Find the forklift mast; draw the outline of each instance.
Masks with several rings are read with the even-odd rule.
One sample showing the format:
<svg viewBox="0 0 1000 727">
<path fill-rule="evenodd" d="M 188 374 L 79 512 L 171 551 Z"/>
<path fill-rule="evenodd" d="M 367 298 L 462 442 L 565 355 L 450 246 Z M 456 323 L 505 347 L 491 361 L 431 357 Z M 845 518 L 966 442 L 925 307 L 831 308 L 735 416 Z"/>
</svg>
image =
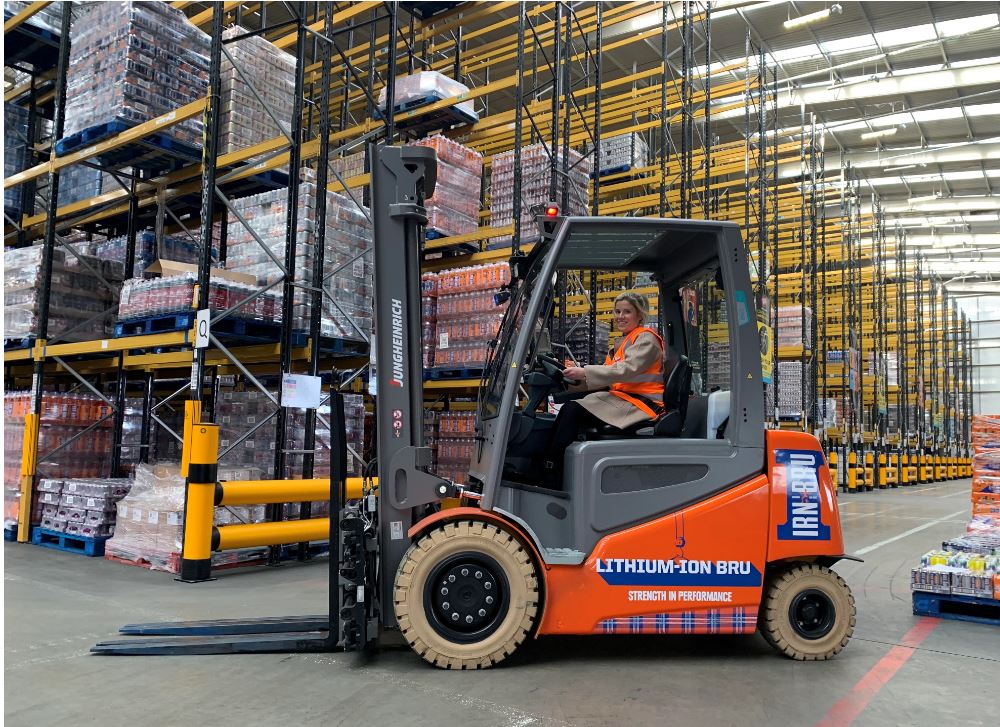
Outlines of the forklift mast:
<svg viewBox="0 0 1000 727">
<path fill-rule="evenodd" d="M 423 409 L 421 315 L 421 275 L 420 258 L 426 215 L 423 202 L 434 193 L 436 178 L 436 151 L 426 147 L 375 146 L 373 158 L 373 205 L 375 274 L 377 459 L 380 488 L 378 507 L 380 569 L 383 574 L 394 574 L 410 542 L 408 531 L 414 521 L 414 508 L 436 502 L 453 492 L 452 484 L 425 471 L 431 464 L 431 450 L 423 445 Z M 382 577 L 378 597 L 382 604 L 392 604 L 393 578 Z M 391 607 L 380 609 L 382 626 L 396 626 Z"/>
</svg>

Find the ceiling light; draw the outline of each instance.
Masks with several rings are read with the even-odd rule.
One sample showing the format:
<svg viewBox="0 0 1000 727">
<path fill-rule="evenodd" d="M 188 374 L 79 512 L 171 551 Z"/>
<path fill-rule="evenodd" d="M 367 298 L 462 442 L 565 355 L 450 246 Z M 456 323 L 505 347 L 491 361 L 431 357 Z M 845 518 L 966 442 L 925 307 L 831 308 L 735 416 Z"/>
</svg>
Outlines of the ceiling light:
<svg viewBox="0 0 1000 727">
<path fill-rule="evenodd" d="M 832 15 L 838 15 L 842 13 L 842 6 L 839 4 L 834 4 L 829 8 L 786 20 L 783 25 L 785 30 L 791 30 L 829 18 Z"/>
<path fill-rule="evenodd" d="M 893 127 L 891 128 L 875 131 L 871 131 L 861 134 L 860 138 L 863 140 L 867 140 L 887 137 L 895 135 L 898 131 L 898 127 Z"/>
</svg>

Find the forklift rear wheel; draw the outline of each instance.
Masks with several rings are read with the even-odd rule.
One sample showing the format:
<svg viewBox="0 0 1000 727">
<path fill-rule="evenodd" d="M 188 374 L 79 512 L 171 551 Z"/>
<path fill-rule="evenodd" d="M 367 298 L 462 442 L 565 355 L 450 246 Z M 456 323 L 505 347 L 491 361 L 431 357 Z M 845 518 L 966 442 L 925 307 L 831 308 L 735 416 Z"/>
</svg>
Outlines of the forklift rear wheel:
<svg viewBox="0 0 1000 727">
<path fill-rule="evenodd" d="M 776 573 L 768 583 L 764 597 L 763 619 L 761 631 L 766 640 L 778 651 L 795 660 L 827 660 L 838 654 L 848 643 L 853 633 L 856 622 L 856 610 L 853 596 L 845 581 L 829 568 L 816 564 L 799 564 Z"/>
<path fill-rule="evenodd" d="M 537 572 L 531 557 L 516 538 L 492 524 L 463 520 L 432 530 L 411 546 L 404 557 L 396 576 L 394 595 L 395 612 L 403 637 L 420 656 L 437 667 L 451 669 L 475 669 L 493 666 L 512 654 L 531 632 L 537 615 L 539 598 Z"/>
</svg>

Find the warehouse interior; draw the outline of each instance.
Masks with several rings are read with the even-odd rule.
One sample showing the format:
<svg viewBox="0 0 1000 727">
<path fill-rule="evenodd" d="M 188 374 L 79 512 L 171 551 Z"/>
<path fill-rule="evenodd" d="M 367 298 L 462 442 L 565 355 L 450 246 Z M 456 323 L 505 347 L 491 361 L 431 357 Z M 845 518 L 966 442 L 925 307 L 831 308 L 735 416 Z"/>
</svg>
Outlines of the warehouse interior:
<svg viewBox="0 0 1000 727">
<path fill-rule="evenodd" d="M 376 719 L 423 726 L 451 718 L 488 725 L 727 724 L 781 720 L 798 725 L 993 724 L 1000 671 L 1000 205 L 1000 6 L 995 2 L 828 2 L 769 0 L 639 2 L 4 2 L 4 450 L 5 718 L 12 724 L 63 724 L 94 714 L 112 722 L 312 723 Z M 565 384 L 624 360 L 639 334 L 660 342 L 653 384 L 621 388 L 619 398 L 649 412 L 648 431 L 594 416 L 556 456 L 537 444 L 569 417 Z M 422 584 L 424 570 L 477 594 L 465 628 L 434 620 L 455 610 Z M 498 606 L 462 568 L 498 573 Z M 669 484 L 646 482 L 659 456 L 672 464 Z M 628 330 L 619 310 L 626 292 L 640 324 Z M 628 464 L 611 486 L 601 456 Z M 754 460 L 751 477 L 716 462 Z M 510 555 L 476 548 L 482 540 L 505 542 Z M 723 579 L 735 563 L 758 580 Z M 663 575 L 699 563 L 698 579 Z M 812 489 L 800 489 L 805 454 Z"/>
</svg>

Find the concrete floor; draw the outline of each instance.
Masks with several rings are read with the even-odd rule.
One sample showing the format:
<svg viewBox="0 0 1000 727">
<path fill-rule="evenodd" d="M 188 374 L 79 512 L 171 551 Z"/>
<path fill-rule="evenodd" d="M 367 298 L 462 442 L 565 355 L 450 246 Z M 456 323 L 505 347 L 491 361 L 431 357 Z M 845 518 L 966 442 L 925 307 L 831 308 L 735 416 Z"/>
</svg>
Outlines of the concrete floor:
<svg viewBox="0 0 1000 727">
<path fill-rule="evenodd" d="M 87 655 L 90 644 L 112 636 L 126 622 L 311 613 L 322 612 L 327 590 L 323 564 L 221 573 L 218 581 L 192 586 L 177 584 L 169 575 L 24 545 L 5 544 L 5 716 L 8 725 L 258 725 L 463 725 L 515 727 L 569 725 L 815 725 L 874 725 L 995 725 L 1000 704 L 1000 627 L 933 619 L 923 625 L 933 629 L 916 649 L 894 647 L 920 621 L 910 611 L 909 570 L 920 554 L 963 530 L 968 510 L 968 480 L 840 497 L 848 551 L 864 553 L 865 563 L 842 562 L 837 569 L 851 585 L 857 600 L 858 622 L 853 641 L 837 660 L 803 665 L 777 656 L 759 636 L 546 638 L 530 645 L 519 664 L 481 673 L 442 672 L 429 667 L 406 649 L 386 651 L 367 663 L 352 654 L 116 658 Z M 900 655 L 910 657 L 891 675 Z"/>
</svg>

